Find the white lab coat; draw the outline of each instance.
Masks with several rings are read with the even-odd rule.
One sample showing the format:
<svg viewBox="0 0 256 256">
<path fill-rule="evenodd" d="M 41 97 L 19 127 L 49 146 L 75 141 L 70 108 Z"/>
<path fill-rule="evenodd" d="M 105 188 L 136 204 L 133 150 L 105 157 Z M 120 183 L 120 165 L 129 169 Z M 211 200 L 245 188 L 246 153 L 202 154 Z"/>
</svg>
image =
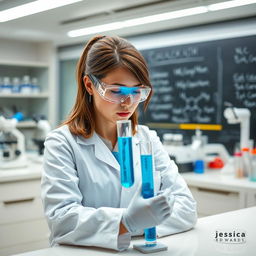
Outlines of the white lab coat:
<svg viewBox="0 0 256 256">
<path fill-rule="evenodd" d="M 120 166 L 110 150 L 103 141 L 96 133 L 88 139 L 71 134 L 67 126 L 63 126 L 50 133 L 46 139 L 42 180 L 42 197 L 46 218 L 51 231 L 50 240 L 51 245 L 62 244 L 69 244 L 85 246 L 95 246 L 121 250 L 127 248 L 130 242 L 130 235 L 125 237 L 126 242 L 120 242 L 119 227 L 124 208 L 126 208 L 141 182 L 141 176 L 138 140 L 143 139 L 151 140 L 153 145 L 153 156 L 155 168 L 154 177 L 156 194 L 161 186 L 161 191 L 171 186 L 171 192 L 175 197 L 174 207 L 169 219 L 157 227 L 157 233 L 159 237 L 191 229 L 197 221 L 196 204 L 184 180 L 179 174 L 175 163 L 170 160 L 159 139 L 154 131 L 150 131 L 146 126 L 138 126 L 138 132 L 133 139 L 133 146 L 135 181 L 134 185 L 128 189 L 122 187 L 120 183 Z"/>
</svg>

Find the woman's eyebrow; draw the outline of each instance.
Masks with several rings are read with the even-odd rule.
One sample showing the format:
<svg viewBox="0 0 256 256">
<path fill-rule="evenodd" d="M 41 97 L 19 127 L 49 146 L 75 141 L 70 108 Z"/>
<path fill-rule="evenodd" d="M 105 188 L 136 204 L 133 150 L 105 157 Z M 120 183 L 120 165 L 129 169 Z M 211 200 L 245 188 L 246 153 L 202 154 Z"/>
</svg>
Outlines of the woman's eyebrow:
<svg viewBox="0 0 256 256">
<path fill-rule="evenodd" d="M 110 85 L 115 85 L 124 86 L 128 86 L 123 84 L 117 83 L 113 83 Z M 132 86 L 133 87 L 141 86 L 143 84 L 140 83 Z"/>
</svg>

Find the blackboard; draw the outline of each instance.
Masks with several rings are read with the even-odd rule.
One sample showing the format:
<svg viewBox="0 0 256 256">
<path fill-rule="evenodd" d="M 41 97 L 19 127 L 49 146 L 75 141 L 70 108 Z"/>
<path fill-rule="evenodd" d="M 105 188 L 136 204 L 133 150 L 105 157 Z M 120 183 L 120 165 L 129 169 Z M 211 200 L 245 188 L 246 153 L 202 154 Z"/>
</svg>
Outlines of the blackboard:
<svg viewBox="0 0 256 256">
<path fill-rule="evenodd" d="M 150 77 L 154 90 L 154 94 L 146 112 L 140 115 L 140 121 L 162 132 L 166 132 L 170 129 L 176 129 L 178 124 L 210 124 L 221 128 L 214 131 L 205 131 L 204 134 L 209 135 L 209 142 L 217 142 L 224 143 L 231 151 L 235 143 L 239 141 L 240 130 L 239 125 L 229 125 L 222 114 L 225 108 L 224 102 L 232 103 L 236 107 L 245 107 L 251 110 L 251 139 L 256 139 L 256 36 L 249 36 L 247 37 L 242 37 L 203 42 L 160 48 L 150 49 L 141 51 L 147 62 L 150 72 Z M 190 137 L 194 131 L 182 131 L 182 133 Z"/>
</svg>

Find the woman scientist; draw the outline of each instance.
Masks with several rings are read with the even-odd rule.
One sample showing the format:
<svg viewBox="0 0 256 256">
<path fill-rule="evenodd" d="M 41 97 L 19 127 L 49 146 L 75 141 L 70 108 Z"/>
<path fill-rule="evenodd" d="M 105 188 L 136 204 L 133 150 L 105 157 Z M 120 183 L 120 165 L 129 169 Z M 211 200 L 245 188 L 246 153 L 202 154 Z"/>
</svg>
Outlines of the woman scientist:
<svg viewBox="0 0 256 256">
<path fill-rule="evenodd" d="M 129 246 L 132 235 L 143 234 L 143 229 L 156 226 L 158 237 L 164 236 L 190 229 L 195 225 L 197 217 L 196 210 L 196 204 L 184 180 L 179 174 L 174 162 L 170 160 L 155 132 L 150 130 L 145 126 L 138 125 L 137 114 L 137 108 L 139 103 L 144 101 L 144 108 L 148 105 L 152 92 L 147 66 L 143 57 L 129 42 L 119 37 L 101 36 L 96 36 L 88 42 L 80 58 L 77 68 L 77 76 L 78 90 L 75 104 L 70 114 L 64 124 L 50 133 L 45 142 L 44 167 L 42 178 L 42 196 L 45 213 L 51 233 L 50 242 L 52 246 L 59 244 L 69 244 L 83 246 L 95 246 L 109 248 L 117 250 L 126 250 Z M 122 187 L 120 181 L 120 166 L 113 153 L 117 151 L 117 134 L 116 121 L 130 119 L 132 123 L 134 149 L 134 161 L 135 183 L 130 189 Z M 141 173 L 138 156 L 137 145 L 141 139 L 151 140 L 153 147 L 153 158 L 155 167 L 154 176 L 156 193 L 160 191 L 164 192 L 152 198 L 146 199 L 141 198 Z M 136 91 L 124 99 L 122 91 Z"/>
</svg>

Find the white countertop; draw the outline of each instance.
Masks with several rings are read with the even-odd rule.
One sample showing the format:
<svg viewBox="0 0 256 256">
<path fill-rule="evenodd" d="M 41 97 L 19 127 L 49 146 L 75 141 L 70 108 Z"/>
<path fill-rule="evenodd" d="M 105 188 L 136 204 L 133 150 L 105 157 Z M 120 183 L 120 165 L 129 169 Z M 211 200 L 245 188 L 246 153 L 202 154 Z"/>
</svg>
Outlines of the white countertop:
<svg viewBox="0 0 256 256">
<path fill-rule="evenodd" d="M 28 160 L 28 166 L 26 167 L 11 169 L 0 169 L 0 183 L 17 181 L 24 180 L 36 179 L 40 179 L 41 178 L 42 168 L 42 163 L 37 163 L 30 160 L 29 162 Z"/>
<path fill-rule="evenodd" d="M 193 172 L 186 173 L 182 173 L 182 175 L 185 180 L 189 186 L 197 186 L 212 189 L 218 189 L 230 191 L 245 191 L 252 190 L 256 191 L 256 182 L 249 181 L 249 179 L 247 178 L 237 178 L 232 174 L 228 173 L 224 173 L 220 170 L 206 170 L 206 172 L 202 174 L 198 174 Z"/>
<path fill-rule="evenodd" d="M 168 251 L 164 251 L 152 254 L 154 255 L 167 256 L 213 256 L 232 255 L 251 256 L 255 255 L 256 249 L 256 244 L 255 240 L 256 234 L 256 207 L 239 210 L 202 218 L 201 217 L 193 230 L 169 236 L 159 239 L 159 242 L 163 243 L 168 246 Z M 43 256 L 47 255 L 56 256 L 90 256 L 113 255 L 111 254 L 120 255 L 142 255 L 140 252 L 133 250 L 131 245 L 127 251 L 121 252 L 117 252 L 110 250 L 100 248 L 67 246 L 59 246 L 25 253 L 16 255 L 23 256 Z M 246 242 L 238 244 L 224 243 L 215 242 L 216 231 L 221 232 L 245 232 L 246 236 L 245 238 Z M 145 241 L 142 238 L 138 239 L 133 239 L 131 243 L 136 244 L 142 243 Z"/>
</svg>

